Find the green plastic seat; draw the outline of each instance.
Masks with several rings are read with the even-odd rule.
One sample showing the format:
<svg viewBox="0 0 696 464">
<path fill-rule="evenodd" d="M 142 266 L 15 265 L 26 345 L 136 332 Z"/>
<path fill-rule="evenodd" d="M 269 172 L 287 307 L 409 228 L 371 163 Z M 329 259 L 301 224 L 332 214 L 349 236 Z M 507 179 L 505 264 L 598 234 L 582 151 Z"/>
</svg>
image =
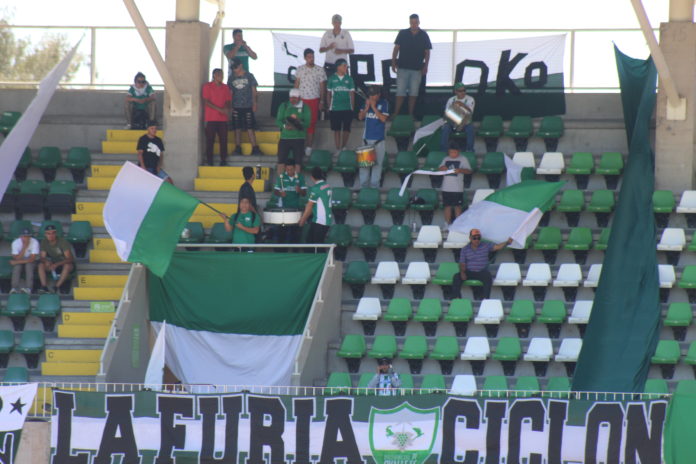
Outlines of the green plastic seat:
<svg viewBox="0 0 696 464">
<path fill-rule="evenodd" d="M 336 355 L 343 358 L 362 358 L 366 352 L 366 343 L 363 335 L 355 334 L 347 334 L 344 338 L 339 350 Z"/>
<path fill-rule="evenodd" d="M 15 344 L 14 339 L 14 332 L 10 330 L 0 330 L 0 354 L 9 354 L 13 349 Z"/>
<path fill-rule="evenodd" d="M 352 232 L 350 226 L 345 224 L 333 224 L 330 228 L 327 234 L 325 242 L 328 243 L 333 243 L 338 246 L 347 247 L 351 245 L 352 241 Z"/>
<path fill-rule="evenodd" d="M 468 159 L 472 172 L 476 172 L 478 169 L 478 164 L 476 156 L 476 154 L 472 152 L 460 152 L 460 154 Z"/>
<path fill-rule="evenodd" d="M 598 240 L 595 245 L 595 249 L 602 251 L 606 250 L 608 246 L 609 236 L 610 238 L 611 229 L 609 228 L 604 228 L 601 232 Z"/>
<path fill-rule="evenodd" d="M 519 338 L 515 337 L 500 337 L 495 351 L 492 355 L 492 359 L 500 361 L 515 361 L 519 359 L 522 352 Z"/>
<path fill-rule="evenodd" d="M 18 293 L 14 294 L 10 294 L 5 306 L 0 309 L 0 315 L 11 317 L 25 317 L 29 312 L 31 307 L 30 302 L 30 295 L 22 293 Z"/>
<path fill-rule="evenodd" d="M 438 360 L 454 360 L 459 358 L 460 352 L 458 340 L 456 336 L 439 336 L 436 340 L 433 349 L 430 354 L 430 358 Z"/>
<path fill-rule="evenodd" d="M 399 353 L 399 357 L 405 359 L 424 359 L 428 351 L 427 340 L 425 336 L 417 335 L 407 336 L 402 349 Z"/>
<path fill-rule="evenodd" d="M 560 300 L 545 300 L 541 310 L 541 312 L 537 319 L 538 322 L 546 324 L 562 324 L 566 317 L 567 313 L 564 301 Z"/>
<path fill-rule="evenodd" d="M 427 156 L 424 165 L 422 169 L 430 171 L 437 171 L 442 161 L 447 155 L 447 153 L 440 151 L 430 151 Z"/>
<path fill-rule="evenodd" d="M 363 210 L 375 210 L 379 207 L 380 201 L 380 194 L 379 189 L 375 188 L 363 188 L 359 190 L 358 196 L 353 205 L 356 209 Z"/>
<path fill-rule="evenodd" d="M 65 195 L 74 196 L 76 192 L 77 187 L 74 181 L 64 180 L 57 180 L 52 182 L 48 186 L 48 195 Z"/>
<path fill-rule="evenodd" d="M 453 280 L 453 276 L 459 271 L 459 264 L 452 262 L 444 262 L 440 264 L 436 273 L 432 280 L 433 283 L 439 285 L 452 285 Z"/>
<path fill-rule="evenodd" d="M 696 365 L 696 340 L 689 345 L 689 350 L 688 348 L 687 354 L 684 360 L 685 364 L 694 365 Z"/>
<path fill-rule="evenodd" d="M 371 275 L 368 263 L 364 261 L 351 261 L 348 265 L 344 273 L 343 279 L 346 283 L 353 284 L 365 284 L 371 280 Z"/>
<path fill-rule="evenodd" d="M 19 195 L 28 194 L 45 195 L 48 189 L 48 185 L 44 181 L 38 180 L 26 180 L 19 183 Z"/>
<path fill-rule="evenodd" d="M 326 150 L 313 149 L 308 159 L 305 164 L 305 170 L 310 171 L 315 167 L 320 167 L 325 173 L 331 168 L 332 160 L 332 155 L 330 151 Z"/>
<path fill-rule="evenodd" d="M 395 336 L 391 335 L 377 335 L 375 338 L 371 348 L 367 353 L 368 357 L 377 359 L 382 358 L 395 358 L 397 351 L 397 344 Z"/>
<path fill-rule="evenodd" d="M 510 137 L 517 138 L 530 138 L 533 132 L 533 128 L 532 117 L 524 115 L 519 116 L 513 116 L 508 129 L 505 133 L 505 135 Z"/>
<path fill-rule="evenodd" d="M 31 148 L 27 147 L 24 152 L 19 162 L 18 167 L 19 168 L 27 169 L 31 166 L 33 162 L 32 153 Z"/>
<path fill-rule="evenodd" d="M 66 240 L 73 244 L 78 243 L 84 243 L 88 242 L 92 239 L 93 235 L 93 231 L 90 222 L 86 221 L 75 221 L 70 224 L 68 232 L 66 236 Z"/>
<path fill-rule="evenodd" d="M 12 265 L 10 264 L 11 256 L 0 256 L 0 279 L 7 280 L 11 278 L 12 270 Z"/>
<path fill-rule="evenodd" d="M 664 326 L 681 327 L 688 327 L 691 323 L 693 319 L 693 315 L 691 305 L 686 302 L 674 302 L 669 305 L 667 314 L 664 320 Z"/>
<path fill-rule="evenodd" d="M 560 228 L 556 227 L 549 226 L 540 228 L 536 241 L 533 248 L 537 250 L 559 250 L 562 239 Z"/>
<path fill-rule="evenodd" d="M 3 377 L 3 383 L 26 383 L 29 381 L 29 377 L 27 368 L 23 367 L 8 367 Z"/>
<path fill-rule="evenodd" d="M 411 238 L 411 231 L 409 227 L 404 225 L 393 225 L 390 229 L 384 242 L 384 246 L 391 248 L 406 248 L 410 247 L 412 239 Z"/>
<path fill-rule="evenodd" d="M 413 311 L 410 300 L 406 298 L 392 298 L 389 302 L 386 313 L 384 314 L 383 319 L 390 322 L 397 322 L 408 321 L 413 314 Z"/>
<path fill-rule="evenodd" d="M 410 137 L 414 133 L 415 129 L 415 123 L 412 115 L 396 115 L 393 120 L 390 128 L 386 134 L 393 137 Z"/>
<path fill-rule="evenodd" d="M 614 192 L 610 190 L 595 190 L 592 194 L 591 199 L 587 207 L 587 211 L 597 213 L 610 213 L 614 208 L 615 203 Z"/>
<path fill-rule="evenodd" d="M 528 324 L 532 323 L 536 315 L 534 304 L 532 300 L 514 300 L 508 316 L 506 319 L 508 323 L 517 324 Z"/>
<path fill-rule="evenodd" d="M 392 188 L 387 192 L 387 196 L 385 201 L 382 206 L 385 209 L 391 211 L 404 211 L 407 209 L 409 200 L 409 195 L 407 191 L 404 192 L 404 195 L 399 195 L 401 189 L 397 188 Z"/>
<path fill-rule="evenodd" d="M 659 340 L 655 353 L 655 354 L 651 359 L 652 364 L 677 364 L 681 355 L 679 344 L 676 340 Z"/>
<path fill-rule="evenodd" d="M 666 190 L 656 190 L 653 194 L 652 201 L 653 199 L 653 211 L 656 213 L 671 213 L 675 208 L 676 202 L 672 191 Z"/>
<path fill-rule="evenodd" d="M 621 153 L 615 152 L 606 152 L 601 155 L 599 163 L 595 171 L 596 174 L 609 175 L 620 175 L 623 169 L 624 165 L 623 158 Z"/>
<path fill-rule="evenodd" d="M 205 234 L 203 226 L 201 222 L 189 222 L 185 225 L 189 232 L 186 238 L 180 236 L 179 243 L 202 243 L 205 238 Z"/>
<path fill-rule="evenodd" d="M 22 113 L 15 111 L 4 111 L 0 117 L 0 132 L 5 138 L 20 118 Z"/>
<path fill-rule="evenodd" d="M 677 394 L 693 395 L 696 394 L 696 380 L 688 379 L 680 380 L 677 384 L 677 386 L 674 393 Z"/>
<path fill-rule="evenodd" d="M 564 132 L 564 126 L 563 119 L 558 116 L 545 116 L 541 121 L 540 126 L 536 134 L 538 137 L 545 138 L 553 138 L 557 139 L 563 136 Z"/>
<path fill-rule="evenodd" d="M 19 183 L 19 191 L 16 195 L 16 211 L 21 214 L 28 213 L 35 213 L 44 212 L 44 207 L 47 189 L 47 185 L 44 181 L 38 180 L 25 180 Z"/>
<path fill-rule="evenodd" d="M 205 240 L 206 243 L 231 243 L 233 231 L 227 232 L 223 222 L 213 224 L 210 233 Z"/>
<path fill-rule="evenodd" d="M 594 168 L 594 161 L 592 153 L 586 152 L 576 152 L 572 154 L 571 159 L 569 164 L 566 168 L 566 173 L 574 175 L 587 175 L 591 174 Z"/>
<path fill-rule="evenodd" d="M 373 377 L 375 376 L 375 372 L 364 372 L 359 378 L 358 382 L 358 386 L 356 392 L 359 395 L 375 395 L 375 389 L 369 389 L 368 386 Z"/>
<path fill-rule="evenodd" d="M 418 161 L 415 152 L 411 151 L 401 151 L 397 153 L 397 154 L 392 167 L 391 168 L 392 171 L 398 174 L 403 175 L 409 174 L 414 171 L 418 168 Z"/>
<path fill-rule="evenodd" d="M 500 174 L 505 170 L 504 155 L 502 152 L 490 152 L 485 154 L 479 170 L 482 174 Z"/>
<path fill-rule="evenodd" d="M 571 386 L 569 377 L 562 376 L 564 377 L 550 377 L 546 386 L 546 387 L 542 393 L 542 397 L 549 398 L 563 398 L 568 396 L 567 392 L 571 392 L 570 391 Z"/>
<path fill-rule="evenodd" d="M 358 168 L 357 157 L 356 152 L 352 150 L 344 150 L 339 153 L 338 158 L 336 164 L 333 168 L 333 170 L 342 173 L 352 173 L 356 172 Z"/>
<path fill-rule="evenodd" d="M 443 319 L 448 322 L 469 322 L 473 316 L 473 309 L 470 299 L 456 298 L 451 301 L 449 308 Z"/>
<path fill-rule="evenodd" d="M 414 389 L 414 382 L 413 377 L 411 374 L 407 373 L 400 373 L 399 375 L 401 382 L 401 389 L 412 390 Z"/>
<path fill-rule="evenodd" d="M 341 372 L 332 372 L 328 378 L 326 386 L 329 394 L 338 394 L 343 393 L 347 395 L 352 387 L 352 381 L 349 373 Z"/>
<path fill-rule="evenodd" d="M 442 315 L 441 299 L 429 298 L 423 298 L 420 302 L 416 313 L 413 318 L 414 321 L 421 322 L 438 322 Z"/>
<path fill-rule="evenodd" d="M 541 390 L 538 380 L 536 376 L 521 376 L 517 378 L 515 383 L 514 390 L 516 391 L 514 396 L 524 398 L 528 397 L 537 396 L 540 394 Z"/>
<path fill-rule="evenodd" d="M 71 147 L 68 152 L 65 161 L 62 162 L 63 166 L 69 169 L 79 169 L 83 170 L 91 165 L 91 155 L 89 149 L 86 147 Z"/>
<path fill-rule="evenodd" d="M 61 312 L 61 302 L 59 294 L 43 294 L 39 296 L 36 306 L 31 310 L 31 314 L 38 317 L 55 317 Z"/>
<path fill-rule="evenodd" d="M 375 248 L 381 245 L 382 239 L 381 230 L 379 226 L 375 225 L 363 225 L 360 229 L 357 237 L 355 241 L 355 246 L 362 248 Z"/>
<path fill-rule="evenodd" d="M 47 210 L 54 214 L 71 214 L 75 212 L 75 197 L 77 188 L 74 181 L 60 180 L 55 180 L 49 184 L 45 205 Z"/>
<path fill-rule="evenodd" d="M 584 227 L 574 227 L 570 232 L 567 240 L 564 245 L 565 249 L 577 251 L 589 250 L 592 245 L 592 232 L 590 228 Z"/>
<path fill-rule="evenodd" d="M 680 280 L 678 284 L 679 288 L 692 289 L 696 288 L 696 265 L 688 265 L 684 267 Z"/>
<path fill-rule="evenodd" d="M 43 331 L 35 330 L 27 330 L 22 333 L 19 344 L 15 348 L 15 352 L 23 354 L 37 354 L 43 352 L 45 345 Z"/>
<path fill-rule="evenodd" d="M 352 203 L 352 194 L 349 188 L 343 187 L 332 187 L 331 205 L 332 209 L 336 209 L 345 210 L 349 209 Z"/>
<path fill-rule="evenodd" d="M 663 395 L 669 394 L 668 386 L 666 380 L 662 379 L 647 379 L 645 385 L 644 389 L 644 393 L 649 395 L 646 399 L 656 399 Z"/>
<path fill-rule="evenodd" d="M 412 209 L 420 211 L 431 211 L 436 210 L 439 206 L 439 199 L 438 192 L 434 189 L 427 188 L 423 189 L 419 189 L 414 196 L 423 200 L 423 203 L 412 203 L 411 206 Z"/>
<path fill-rule="evenodd" d="M 482 120 L 479 128 L 477 132 L 480 137 L 500 137 L 503 132 L 503 120 L 501 116 L 497 115 L 485 115 Z"/>
<path fill-rule="evenodd" d="M 421 385 L 421 389 L 424 389 L 423 393 L 432 393 L 446 390 L 445 380 L 443 375 L 439 374 L 427 374 L 423 376 Z"/>
<path fill-rule="evenodd" d="M 582 212 L 585 203 L 584 194 L 581 190 L 564 190 L 561 195 L 561 199 L 556 208 L 557 211 L 562 212 Z"/>
<path fill-rule="evenodd" d="M 485 398 L 503 398 L 507 396 L 509 388 L 507 379 L 505 376 L 497 375 L 486 376 L 480 392 L 481 396 Z"/>
<path fill-rule="evenodd" d="M 53 146 L 46 146 L 40 148 L 37 158 L 33 163 L 34 166 L 43 169 L 50 169 L 54 170 L 58 168 L 61 163 L 61 157 L 60 148 Z"/>
</svg>

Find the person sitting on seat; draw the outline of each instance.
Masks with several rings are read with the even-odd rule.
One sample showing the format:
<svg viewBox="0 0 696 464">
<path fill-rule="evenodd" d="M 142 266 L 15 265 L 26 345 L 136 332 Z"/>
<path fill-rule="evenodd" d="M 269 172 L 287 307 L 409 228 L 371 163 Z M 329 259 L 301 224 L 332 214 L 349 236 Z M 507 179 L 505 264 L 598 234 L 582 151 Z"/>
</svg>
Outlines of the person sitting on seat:
<svg viewBox="0 0 696 464">
<path fill-rule="evenodd" d="M 45 237 L 40 244 L 40 260 L 38 271 L 41 287 L 38 293 L 52 293 L 47 284 L 47 273 L 51 273 L 53 279 L 57 281 L 55 285 L 55 289 L 60 289 L 63 294 L 69 293 L 69 279 L 71 274 L 75 268 L 74 261 L 74 257 L 71 246 L 64 238 L 58 237 L 56 227 L 52 225 L 47 225 L 44 230 Z"/>
<path fill-rule="evenodd" d="M 382 396 L 393 396 L 397 395 L 397 390 L 395 390 L 401 386 L 401 381 L 398 374 L 393 369 L 390 358 L 383 358 L 378 361 L 377 372 L 368 384 L 368 388 L 373 388 L 378 389 L 376 394 Z"/>
<path fill-rule="evenodd" d="M 452 294 L 453 298 L 461 298 L 461 286 L 464 281 L 469 280 L 479 280 L 483 285 L 483 299 L 489 299 L 492 282 L 492 276 L 488 268 L 490 257 L 490 253 L 497 251 L 512 243 L 512 237 L 506 241 L 495 245 L 489 242 L 481 242 L 482 236 L 480 230 L 472 228 L 469 235 L 470 243 L 461 249 L 459 262 L 460 272 L 453 275 Z"/>
<path fill-rule="evenodd" d="M 145 123 L 149 120 L 154 120 L 156 116 L 156 97 L 153 89 L 147 81 L 145 76 L 142 72 L 138 72 L 135 76 L 133 85 L 131 85 L 125 98 L 125 102 L 124 106 L 127 124 L 125 129 L 145 129 Z"/>
<path fill-rule="evenodd" d="M 30 229 L 26 228 L 21 231 L 21 235 L 11 243 L 11 249 L 12 259 L 9 261 L 12 266 L 11 289 L 10 293 L 17 293 L 21 292 L 30 294 L 33 287 L 35 266 L 40 250 L 38 241 L 33 237 Z M 24 270 L 26 287 L 20 287 L 20 280 L 23 269 Z"/>
<path fill-rule="evenodd" d="M 140 167 L 168 182 L 173 184 L 172 180 L 166 172 L 162 169 L 164 154 L 164 144 L 161 138 L 157 136 L 157 121 L 148 121 L 147 126 L 147 133 L 140 137 L 137 143 L 137 151 Z"/>
</svg>

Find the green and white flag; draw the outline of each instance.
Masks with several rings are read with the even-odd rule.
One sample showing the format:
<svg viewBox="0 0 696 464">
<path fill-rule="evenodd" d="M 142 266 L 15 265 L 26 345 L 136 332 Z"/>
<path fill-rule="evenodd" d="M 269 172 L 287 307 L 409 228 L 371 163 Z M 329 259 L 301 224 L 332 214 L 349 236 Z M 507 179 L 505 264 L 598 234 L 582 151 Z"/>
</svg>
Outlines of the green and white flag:
<svg viewBox="0 0 696 464">
<path fill-rule="evenodd" d="M 125 162 L 111 188 L 103 210 L 104 225 L 115 243 L 117 253 L 123 261 L 143 263 L 155 274 L 161 277 L 166 272 L 173 252 L 188 220 L 199 203 L 198 199 L 129 162 Z"/>
<path fill-rule="evenodd" d="M 527 237 L 535 230 L 544 212 L 548 210 L 558 192 L 565 182 L 551 182 L 531 180 L 519 183 L 493 193 L 483 200 L 472 205 L 452 223 L 449 229 L 468 235 L 470 230 L 475 228 L 481 231 L 483 238 L 495 243 L 500 243 L 512 237 L 511 248 L 524 248 Z"/>
<path fill-rule="evenodd" d="M 22 429 L 26 418 L 35 398 L 38 384 L 34 383 L 0 387 L 0 462 L 9 464 L 13 463 L 19 446 Z"/>
</svg>

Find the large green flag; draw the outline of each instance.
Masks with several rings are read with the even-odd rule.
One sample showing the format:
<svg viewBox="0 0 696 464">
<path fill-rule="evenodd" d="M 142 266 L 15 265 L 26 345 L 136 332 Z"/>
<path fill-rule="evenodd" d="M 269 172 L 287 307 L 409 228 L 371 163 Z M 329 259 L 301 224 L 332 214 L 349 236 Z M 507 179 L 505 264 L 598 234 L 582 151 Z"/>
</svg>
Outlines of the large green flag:
<svg viewBox="0 0 696 464">
<path fill-rule="evenodd" d="M 660 318 L 659 283 L 655 242 L 655 228 L 652 204 L 652 195 L 654 188 L 654 155 L 650 145 L 650 122 L 655 103 L 656 71 L 651 59 L 641 60 L 628 57 L 615 48 L 616 61 L 620 80 L 624 117 L 629 146 L 629 154 L 607 249 L 591 315 L 573 380 L 573 390 L 588 391 L 642 392 L 654 352 L 659 338 Z"/>
</svg>

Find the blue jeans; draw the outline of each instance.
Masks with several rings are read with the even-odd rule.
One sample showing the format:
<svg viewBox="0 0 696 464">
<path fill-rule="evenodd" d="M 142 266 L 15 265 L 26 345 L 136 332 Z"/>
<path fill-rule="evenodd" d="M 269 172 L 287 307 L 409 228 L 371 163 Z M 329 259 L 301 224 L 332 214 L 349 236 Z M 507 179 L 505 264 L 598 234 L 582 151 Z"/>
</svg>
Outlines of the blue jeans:
<svg viewBox="0 0 696 464">
<path fill-rule="evenodd" d="M 450 136 L 454 129 L 451 124 L 447 123 L 448 124 L 443 125 L 441 131 L 441 140 L 440 147 L 441 151 L 447 152 L 449 147 L 449 140 Z M 463 130 L 466 134 L 466 147 L 465 151 L 470 152 L 474 152 L 474 146 L 475 136 L 474 127 L 472 123 L 465 125 Z"/>
<path fill-rule="evenodd" d="M 409 69 L 400 68 L 397 70 L 396 89 L 396 96 L 402 97 L 408 95 L 410 97 L 416 97 L 419 93 L 419 89 L 422 77 L 422 71 Z"/>
<path fill-rule="evenodd" d="M 372 140 L 364 139 L 365 144 L 370 145 L 374 145 L 376 153 L 376 163 L 371 167 L 363 168 L 359 168 L 359 173 L 360 187 L 368 187 L 379 188 L 385 154 L 385 140 Z"/>
</svg>

